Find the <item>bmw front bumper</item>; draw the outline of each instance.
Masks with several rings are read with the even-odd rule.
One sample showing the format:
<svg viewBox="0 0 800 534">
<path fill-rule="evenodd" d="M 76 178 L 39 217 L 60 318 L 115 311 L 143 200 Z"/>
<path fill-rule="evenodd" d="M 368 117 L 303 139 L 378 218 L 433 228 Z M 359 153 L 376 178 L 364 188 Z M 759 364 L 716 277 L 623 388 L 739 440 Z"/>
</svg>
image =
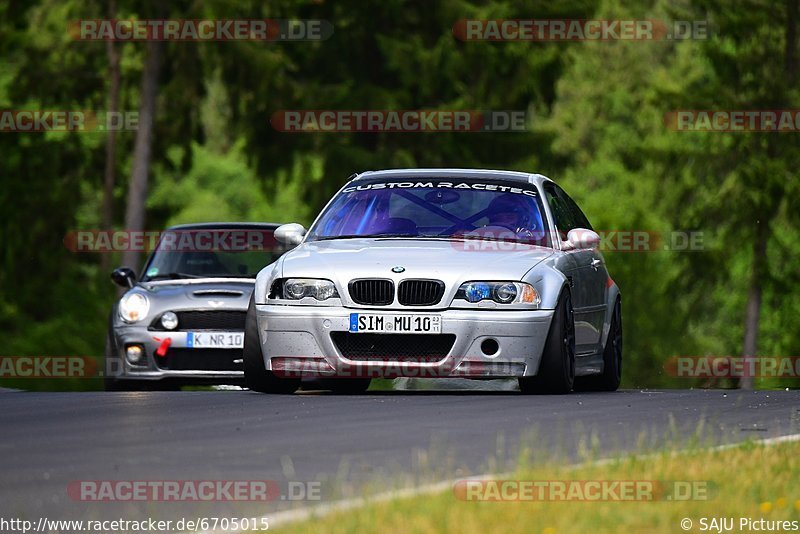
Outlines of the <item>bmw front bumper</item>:
<svg viewBox="0 0 800 534">
<path fill-rule="evenodd" d="M 396 377 L 400 376 L 419 377 L 500 378 L 536 375 L 554 310 L 517 310 L 513 311 L 452 309 L 433 311 L 316 306 L 256 304 L 256 313 L 265 367 L 279 375 L 283 373 L 289 376 Z M 448 335 L 456 337 L 446 354 L 440 358 L 383 356 L 379 353 L 366 359 L 345 355 L 330 334 L 338 332 L 337 340 L 344 334 L 364 337 L 365 333 L 349 333 L 351 313 L 401 315 L 409 313 L 439 315 L 441 319 L 441 334 L 424 334 L 429 336 Z M 424 354 L 424 348 L 412 346 L 421 334 L 386 333 L 379 336 L 402 336 L 395 338 L 407 353 Z"/>
</svg>

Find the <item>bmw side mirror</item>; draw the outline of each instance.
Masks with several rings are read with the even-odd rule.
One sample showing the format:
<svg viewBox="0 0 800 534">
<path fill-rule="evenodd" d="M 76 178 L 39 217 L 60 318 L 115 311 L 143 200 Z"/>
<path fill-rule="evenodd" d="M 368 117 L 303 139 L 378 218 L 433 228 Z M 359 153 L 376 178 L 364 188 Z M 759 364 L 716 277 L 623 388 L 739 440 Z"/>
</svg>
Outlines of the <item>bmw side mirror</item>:
<svg viewBox="0 0 800 534">
<path fill-rule="evenodd" d="M 111 278 L 113 282 L 120 286 L 127 288 L 132 288 L 136 277 L 135 273 L 132 269 L 125 267 L 121 267 L 114 270 L 111 274 Z"/>
<path fill-rule="evenodd" d="M 567 240 L 568 248 L 575 249 L 592 249 L 598 247 L 600 243 L 600 236 L 594 231 L 582 228 L 576 228 L 569 231 L 567 235 Z"/>
<path fill-rule="evenodd" d="M 274 236 L 277 241 L 290 246 L 295 246 L 301 243 L 307 231 L 301 224 L 295 223 L 290 223 L 279 226 L 274 232 Z"/>
</svg>

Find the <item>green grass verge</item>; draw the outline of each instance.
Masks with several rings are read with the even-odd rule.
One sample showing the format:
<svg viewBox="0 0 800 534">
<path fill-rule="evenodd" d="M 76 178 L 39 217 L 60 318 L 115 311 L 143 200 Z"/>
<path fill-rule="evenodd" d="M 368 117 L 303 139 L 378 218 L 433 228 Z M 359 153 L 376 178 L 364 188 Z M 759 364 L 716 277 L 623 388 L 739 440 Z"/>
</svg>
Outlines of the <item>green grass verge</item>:
<svg viewBox="0 0 800 534">
<path fill-rule="evenodd" d="M 418 533 L 453 532 L 504 532 L 537 533 L 631 532 L 666 533 L 685 532 L 680 523 L 686 517 L 693 522 L 688 532 L 701 532 L 701 518 L 734 518 L 734 532 L 751 531 L 751 527 L 739 530 L 739 518 L 800 521 L 800 442 L 789 442 L 770 446 L 751 443 L 723 450 L 701 449 L 678 453 L 668 451 L 648 456 L 631 456 L 608 463 L 595 463 L 577 467 L 542 466 L 523 468 L 514 480 L 581 481 L 619 480 L 624 481 L 691 481 L 707 483 L 709 490 L 707 500 L 631 502 L 568 501 L 480 502 L 459 499 L 452 490 L 377 503 L 300 522 L 270 527 L 271 531 L 299 533 L 342 532 L 413 532 Z"/>
</svg>

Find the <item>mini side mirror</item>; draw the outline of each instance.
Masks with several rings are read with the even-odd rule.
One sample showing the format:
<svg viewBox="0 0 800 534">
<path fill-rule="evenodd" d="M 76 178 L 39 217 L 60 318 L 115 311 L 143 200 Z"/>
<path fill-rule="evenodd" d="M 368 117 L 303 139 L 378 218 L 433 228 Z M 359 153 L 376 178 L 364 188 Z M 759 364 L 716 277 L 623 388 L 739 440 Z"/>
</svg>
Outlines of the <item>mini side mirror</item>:
<svg viewBox="0 0 800 534">
<path fill-rule="evenodd" d="M 127 288 L 132 288 L 136 277 L 135 273 L 132 269 L 125 267 L 121 267 L 114 270 L 111 274 L 111 278 L 113 282 L 120 286 Z"/>
</svg>

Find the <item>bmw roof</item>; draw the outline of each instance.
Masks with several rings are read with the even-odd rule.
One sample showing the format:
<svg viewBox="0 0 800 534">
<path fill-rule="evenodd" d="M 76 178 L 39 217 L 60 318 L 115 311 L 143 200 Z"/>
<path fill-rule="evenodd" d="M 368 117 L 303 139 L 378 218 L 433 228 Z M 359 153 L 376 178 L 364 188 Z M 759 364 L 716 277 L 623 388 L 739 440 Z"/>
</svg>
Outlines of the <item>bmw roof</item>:
<svg viewBox="0 0 800 534">
<path fill-rule="evenodd" d="M 389 178 L 416 177 L 440 177 L 476 179 L 487 178 L 521 181 L 539 185 L 546 181 L 552 181 L 547 177 L 541 174 L 504 170 L 475 169 L 438 168 L 415 168 L 410 169 L 392 169 L 376 171 L 366 171 L 353 176 L 351 180 L 371 179 L 384 177 Z"/>
</svg>

